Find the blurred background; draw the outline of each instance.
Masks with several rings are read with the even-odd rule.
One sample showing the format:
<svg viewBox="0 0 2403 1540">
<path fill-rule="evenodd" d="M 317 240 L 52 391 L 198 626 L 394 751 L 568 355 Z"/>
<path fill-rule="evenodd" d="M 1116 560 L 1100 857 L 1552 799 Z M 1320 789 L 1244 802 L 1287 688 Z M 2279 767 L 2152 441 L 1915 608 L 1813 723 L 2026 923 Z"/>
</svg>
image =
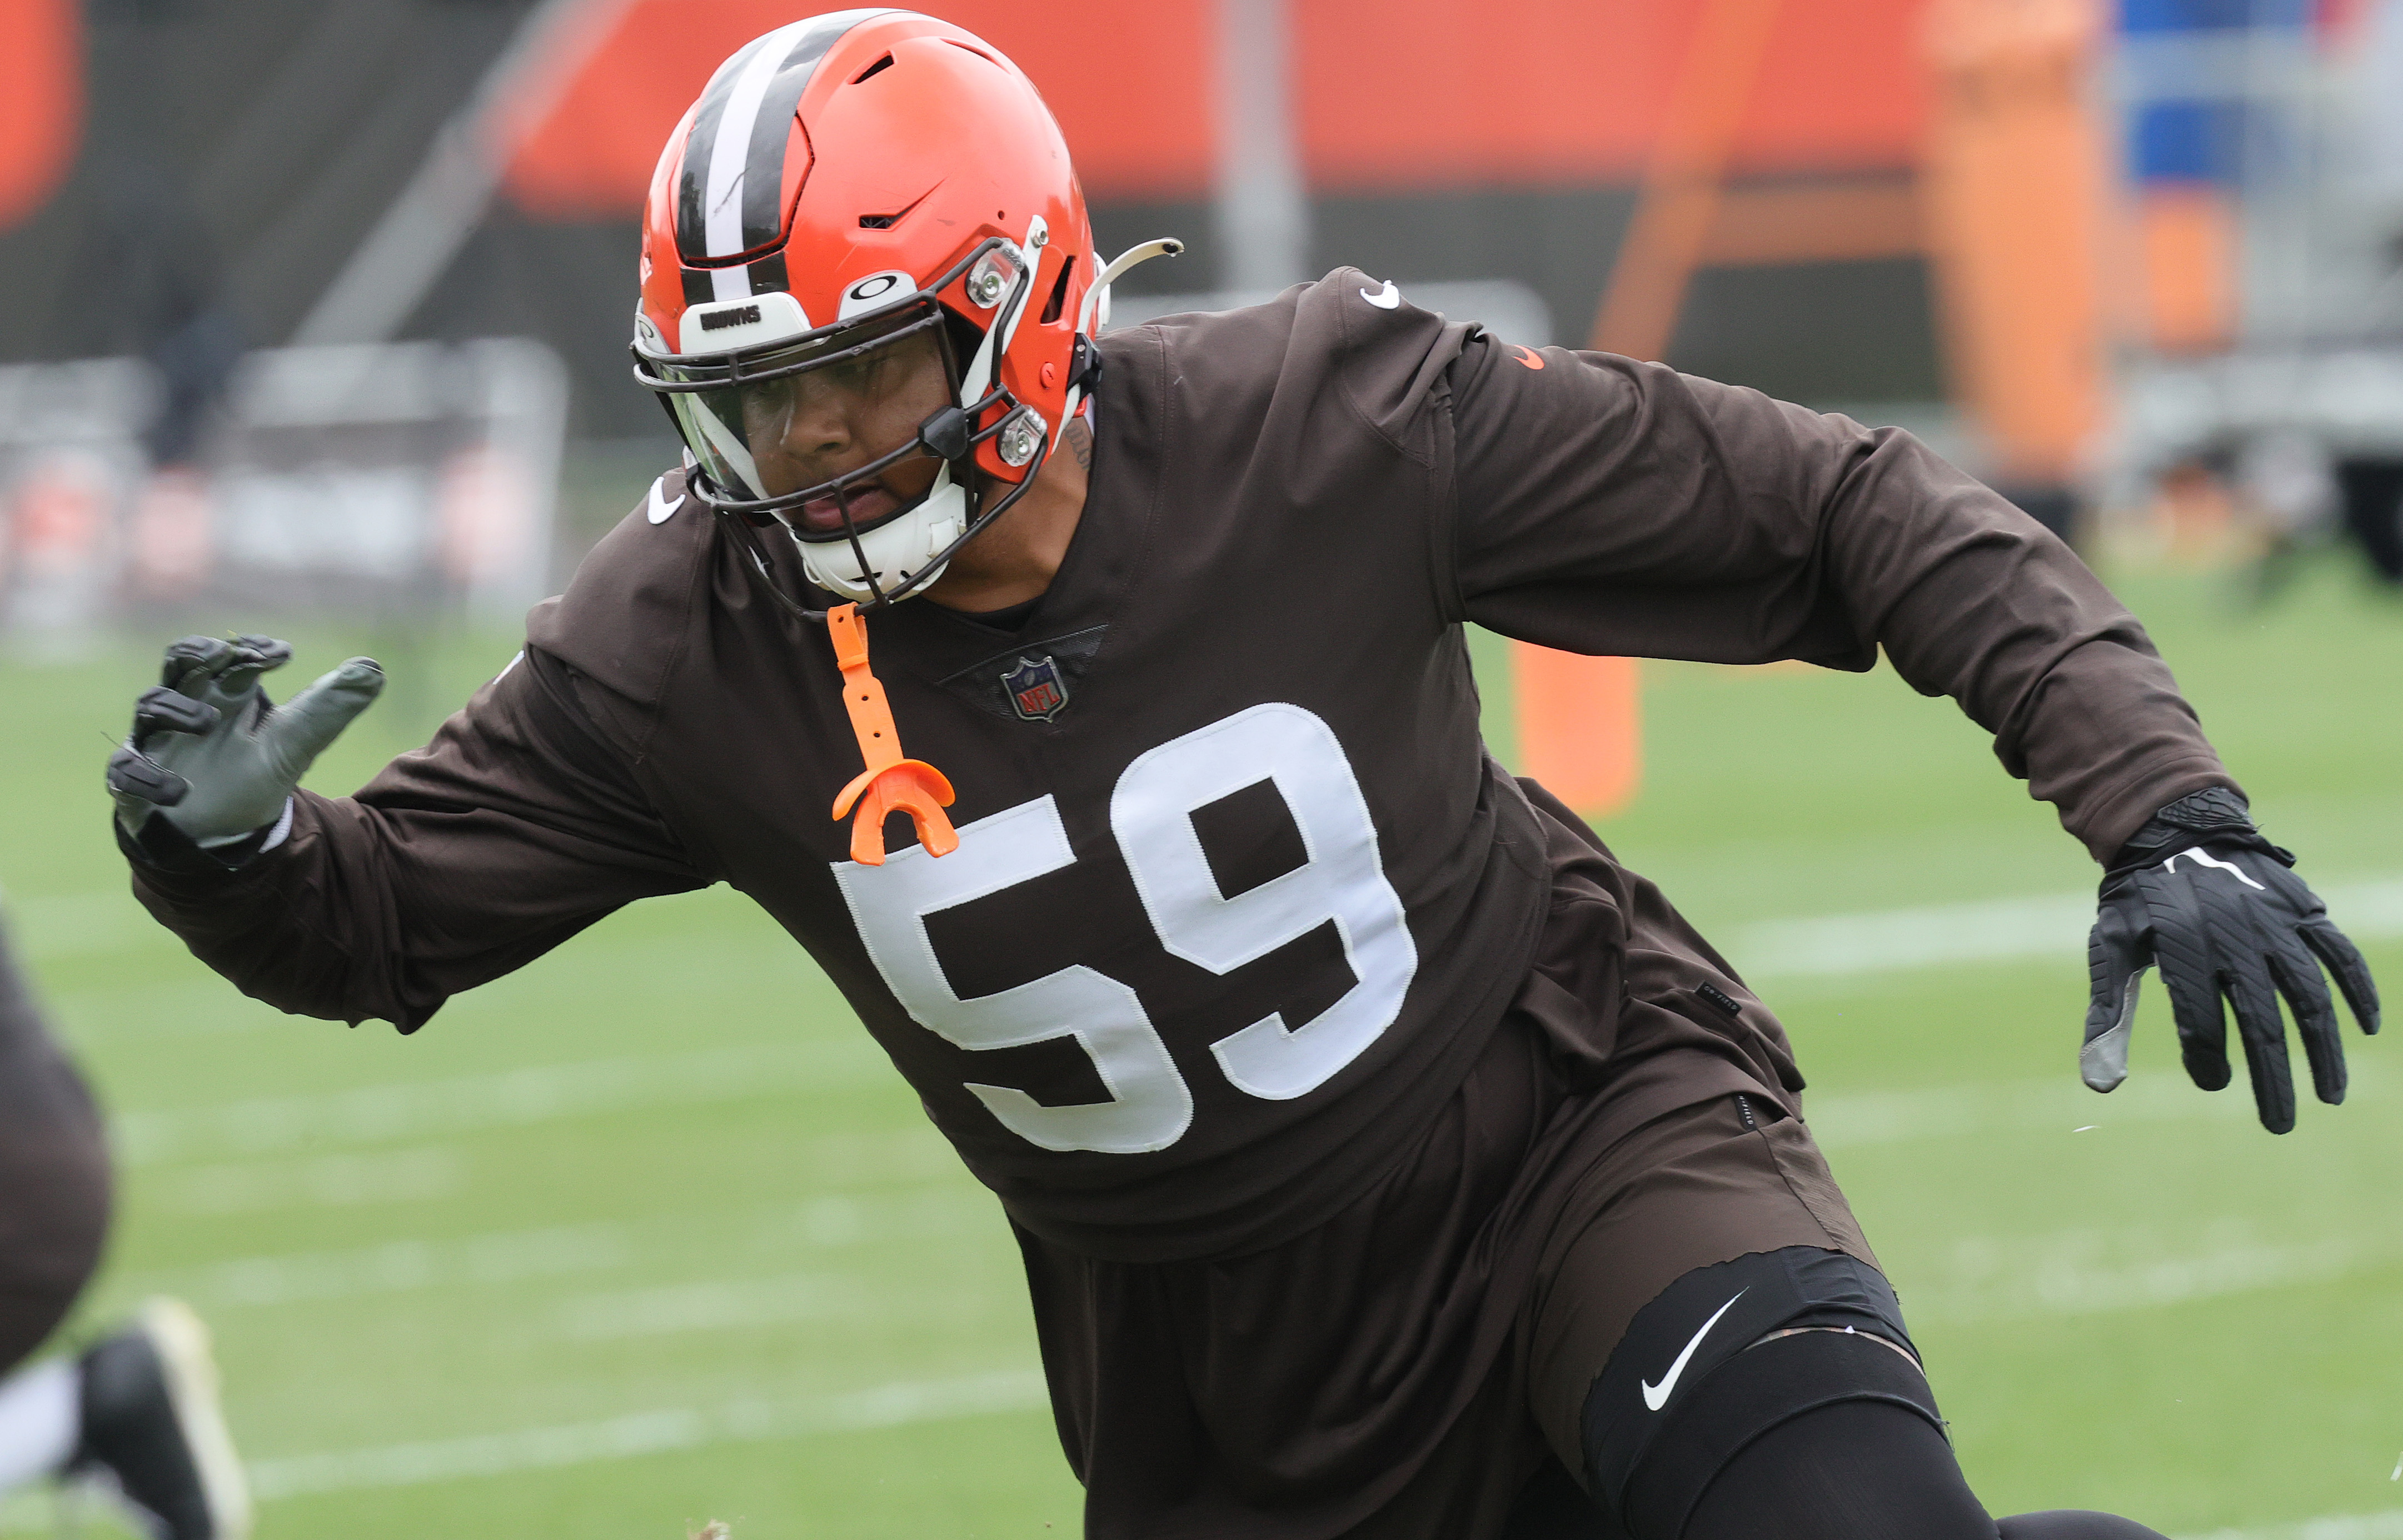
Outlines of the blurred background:
<svg viewBox="0 0 2403 1540">
<path fill-rule="evenodd" d="M 2403 14 L 2382 0 L 1069 0 L 1038 9 L 965 0 L 951 13 L 1019 58 L 1049 97 L 1078 160 L 1104 248 L 1174 232 L 1190 253 L 1130 278 L 1119 325 L 1173 305 L 1228 301 L 1354 263 L 1517 339 L 1601 345 L 1920 431 L 2085 543 L 2116 534 L 2256 561 L 2344 534 L 2388 581 L 2403 581 Z M 717 60 L 793 12 L 774 0 L 12 0 L 0 24 L 0 470 L 9 556 L 0 610 L 11 633 L 61 640 L 112 615 L 239 593 L 510 613 L 543 593 L 672 455 L 663 415 L 626 377 L 635 222 L 660 144 Z"/>
<path fill-rule="evenodd" d="M 424 734 L 515 650 L 517 620 L 677 457 L 665 418 L 627 373 L 638 208 L 663 138 L 723 56 L 803 10 L 774 0 L 7 0 L 0 7 L 0 856 L 8 923 L 114 1115 L 126 1185 L 117 1245 L 86 1319 L 170 1288 L 214 1320 L 268 1536 L 493 1531 L 668 1537 L 714 1516 L 750 1537 L 1071 1532 L 1077 1496 L 1051 1439 L 1007 1230 L 802 954 L 736 896 L 718 891 L 629 910 L 406 1040 L 280 1019 L 204 972 L 132 907 L 106 834 L 98 768 L 165 639 L 187 631 L 277 630 L 312 673 L 354 650 L 383 658 L 394 687 L 311 777 L 339 794 Z M 1114 321 L 1242 301 L 1348 263 L 1516 341 L 1605 347 L 1921 434 L 2072 540 L 2146 618 L 2261 813 L 2393 982 L 2403 978 L 2403 0 L 960 0 L 937 9 L 1009 51 L 1049 97 L 1076 158 L 1104 251 L 1173 233 L 1189 249 L 1121 283 Z M 2148 1011 L 2133 1085 L 2104 1102 L 2074 1082 L 2091 867 L 1996 769 L 1976 728 L 1889 676 L 1563 659 L 1475 638 L 1492 741 L 1595 812 L 1629 863 L 1660 880 L 1789 1021 L 1813 1079 L 1811 1117 L 1900 1286 L 1974 1478 L 1995 1507 L 2111 1506 L 2185 1537 L 2403 1538 L 2403 1137 L 2389 1052 L 2358 1045 L 2354 1104 L 2271 1142 L 2241 1099 L 2193 1092 Z M 49 1497 L 0 1503 L 0 1531 L 50 1527 Z M 1727 722 L 1776 752 L 1731 758 Z"/>
</svg>

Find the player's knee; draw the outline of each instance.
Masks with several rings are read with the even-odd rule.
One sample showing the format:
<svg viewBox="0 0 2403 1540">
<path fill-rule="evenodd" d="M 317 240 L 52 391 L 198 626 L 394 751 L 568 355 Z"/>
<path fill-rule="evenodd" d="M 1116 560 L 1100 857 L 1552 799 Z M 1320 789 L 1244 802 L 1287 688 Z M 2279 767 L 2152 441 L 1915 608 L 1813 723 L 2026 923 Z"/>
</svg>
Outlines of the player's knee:
<svg viewBox="0 0 2403 1540">
<path fill-rule="evenodd" d="M 1911 1352 L 1893 1292 L 1874 1268 L 1847 1255 L 1793 1246 L 1688 1272 L 1637 1313 L 1585 1401 L 1582 1435 L 1589 1490 L 1637 1540 L 1679 1536 L 1720 1478 L 1741 1464 L 1752 1488 L 1772 1493 L 1784 1479 L 1775 1464 L 1827 1439 L 1770 1436 L 1819 1410 L 1846 1404 L 1882 1404 L 1870 1425 L 1887 1431 L 1884 1475 L 1875 1462 L 1859 1473 L 1868 1483 L 1940 1490 L 1949 1480 L 1982 1528 L 1962 1531 L 1963 1540 L 1992 1540 L 1993 1527 L 1959 1480 L 1931 1390 Z M 1822 1532 L 1792 1526 L 1800 1514 L 1785 1513 L 1782 1532 L 1797 1536 Z M 1941 1468 L 1921 1480 L 1912 1473 L 1931 1460 Z M 1949 1540 L 1950 1529 L 1922 1529 L 1933 1540 Z"/>
<path fill-rule="evenodd" d="M 1969 1489 L 1940 1430 L 1924 1415 L 1884 1399 L 1858 1399 L 1825 1404 L 1778 1423 L 1745 1446 L 1707 1479 L 1676 1533 L 1677 1540 L 1749 1540 L 1772 1533 L 1782 1540 L 1856 1540 L 1865 1535 L 1910 1536 L 1913 1540 L 1996 1540 L 1996 1526 Z M 1638 1540 L 1669 1540 L 1670 1531 L 1638 1530 Z"/>
</svg>

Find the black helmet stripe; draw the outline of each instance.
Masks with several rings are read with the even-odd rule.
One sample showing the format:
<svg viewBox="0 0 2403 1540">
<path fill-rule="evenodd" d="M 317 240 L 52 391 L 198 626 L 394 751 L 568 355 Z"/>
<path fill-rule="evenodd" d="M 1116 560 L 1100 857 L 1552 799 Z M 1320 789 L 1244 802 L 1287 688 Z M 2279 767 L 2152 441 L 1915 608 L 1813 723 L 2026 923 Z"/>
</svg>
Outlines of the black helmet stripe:
<svg viewBox="0 0 2403 1540">
<path fill-rule="evenodd" d="M 748 282 L 751 293 L 786 291 L 790 286 L 785 254 L 780 248 L 748 264 Z"/>
<path fill-rule="evenodd" d="M 824 55 L 854 25 L 882 12 L 871 9 L 835 13 L 812 21 L 766 88 L 754 120 L 746 153 L 747 173 L 742 193 L 743 252 L 777 238 L 784 220 L 779 200 L 791 124 L 801 95 Z"/>
<path fill-rule="evenodd" d="M 793 114 L 822 57 L 853 27 L 884 10 L 857 8 L 805 19 L 758 39 L 723 64 L 704 90 L 686 150 L 678 188 L 677 240 L 679 255 L 686 263 L 721 262 L 775 240 L 783 224 L 780 194 Z"/>
</svg>

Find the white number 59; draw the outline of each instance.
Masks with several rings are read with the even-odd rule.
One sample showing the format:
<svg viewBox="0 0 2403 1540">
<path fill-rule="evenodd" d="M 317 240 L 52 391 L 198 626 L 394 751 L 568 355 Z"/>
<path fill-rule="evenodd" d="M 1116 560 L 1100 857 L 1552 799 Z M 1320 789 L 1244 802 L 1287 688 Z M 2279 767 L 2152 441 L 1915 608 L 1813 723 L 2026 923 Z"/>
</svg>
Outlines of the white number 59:
<svg viewBox="0 0 2403 1540">
<path fill-rule="evenodd" d="M 1210 1046 L 1222 1072 L 1238 1089 L 1267 1100 L 1289 1100 L 1318 1088 L 1358 1056 L 1394 1022 L 1416 969 L 1416 954 L 1400 900 L 1384 876 L 1369 811 L 1338 740 L 1323 721 L 1299 706 L 1273 702 L 1251 708 L 1147 751 L 1124 770 L 1111 798 L 1110 823 L 1154 930 L 1168 951 L 1219 975 L 1251 963 L 1330 923 L 1356 981 L 1339 1000 L 1298 1029 L 1274 1012 Z M 1087 966 L 1073 966 L 996 993 L 963 999 L 953 992 L 926 936 L 924 917 L 1073 864 L 1055 803 L 1047 796 L 961 827 L 959 849 L 938 861 L 912 846 L 874 867 L 839 861 L 832 868 L 872 960 L 905 1008 L 922 1024 L 962 1047 L 985 1050 L 1074 1036 L 1094 1064 L 1111 1101 L 1046 1107 L 1017 1089 L 967 1082 L 1004 1125 L 1044 1149 L 1138 1153 L 1164 1148 L 1182 1136 L 1193 1115 L 1190 1091 L 1132 990 Z M 1229 898 L 1219 890 L 1191 820 L 1195 811 L 1264 779 L 1272 781 L 1296 822 L 1308 859 L 1299 867 Z"/>
</svg>

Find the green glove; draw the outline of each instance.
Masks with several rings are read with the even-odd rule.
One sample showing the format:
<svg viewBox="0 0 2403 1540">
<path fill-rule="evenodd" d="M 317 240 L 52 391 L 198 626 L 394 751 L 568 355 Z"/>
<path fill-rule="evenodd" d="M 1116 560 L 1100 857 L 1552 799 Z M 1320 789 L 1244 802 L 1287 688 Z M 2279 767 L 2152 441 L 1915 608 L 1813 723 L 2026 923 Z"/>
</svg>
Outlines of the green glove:
<svg viewBox="0 0 2403 1540">
<path fill-rule="evenodd" d="M 132 734 L 108 762 L 106 778 L 121 828 L 138 841 L 152 819 L 163 820 L 192 844 L 205 849 L 237 843 L 279 823 L 300 776 L 319 755 L 380 693 L 384 680 L 379 664 L 366 657 L 349 659 L 278 709 L 258 687 L 260 675 L 289 661 L 291 647 L 279 640 L 243 634 L 231 639 L 188 636 L 167 647 L 160 684 L 138 698 Z"/>
</svg>

